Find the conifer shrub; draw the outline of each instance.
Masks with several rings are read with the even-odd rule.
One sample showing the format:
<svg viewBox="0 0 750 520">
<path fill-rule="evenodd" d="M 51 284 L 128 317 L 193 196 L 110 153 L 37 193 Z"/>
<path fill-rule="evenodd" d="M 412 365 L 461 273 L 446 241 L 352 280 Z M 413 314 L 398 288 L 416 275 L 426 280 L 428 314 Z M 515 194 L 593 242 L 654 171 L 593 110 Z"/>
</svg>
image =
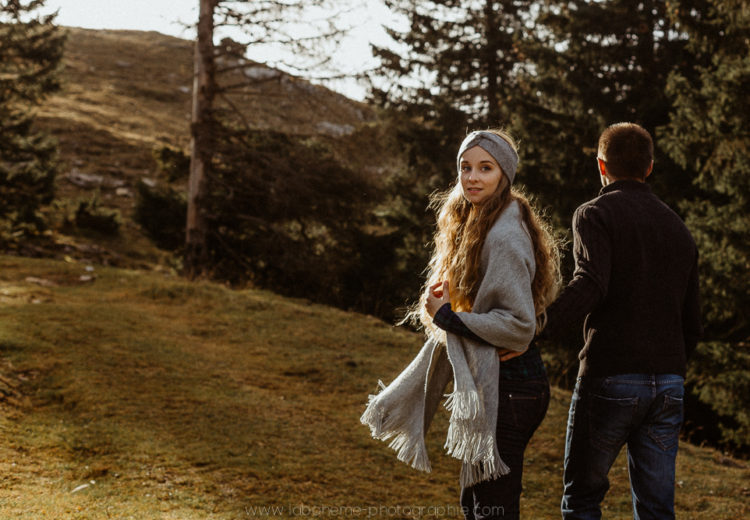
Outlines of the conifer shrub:
<svg viewBox="0 0 750 520">
<path fill-rule="evenodd" d="M 166 176 L 168 182 L 182 181 L 188 178 L 190 165 L 190 156 L 179 149 L 167 145 L 153 148 L 152 153 L 157 165 L 159 171 Z"/>
<path fill-rule="evenodd" d="M 298 296 L 342 307 L 354 307 L 364 303 L 347 282 L 365 276 L 378 276 L 378 273 L 364 273 L 362 258 L 371 256 L 361 248 L 372 243 L 364 229 L 373 220 L 372 209 L 380 197 L 378 190 L 361 172 L 351 170 L 337 160 L 326 146 L 309 138 L 291 136 L 277 132 L 257 131 L 225 127 L 218 143 L 208 187 L 206 213 L 209 224 L 209 270 L 214 277 L 234 283 L 252 283 L 285 295 Z"/>
<path fill-rule="evenodd" d="M 13 2 L 0 4 L 0 152 L 0 250 L 18 249 L 25 240 L 40 236 L 48 225 L 40 209 L 52 201 L 57 164 L 56 142 L 34 127 L 34 108 L 41 103 L 48 94 L 59 89 L 58 78 L 65 38 L 64 33 L 53 24 L 55 15 L 37 15 L 33 12 L 45 3 L 44 1 L 25 3 Z"/>
<path fill-rule="evenodd" d="M 119 210 L 102 206 L 98 193 L 87 199 L 79 200 L 72 219 L 76 228 L 86 231 L 92 231 L 105 236 L 114 236 L 118 235 L 122 224 L 122 218 Z"/>
<path fill-rule="evenodd" d="M 180 192 L 168 186 L 160 186 L 152 187 L 141 181 L 136 186 L 136 203 L 133 218 L 156 244 L 160 248 L 171 251 L 177 251 L 185 244 L 185 227 L 187 207 L 186 198 L 184 192 Z"/>
</svg>

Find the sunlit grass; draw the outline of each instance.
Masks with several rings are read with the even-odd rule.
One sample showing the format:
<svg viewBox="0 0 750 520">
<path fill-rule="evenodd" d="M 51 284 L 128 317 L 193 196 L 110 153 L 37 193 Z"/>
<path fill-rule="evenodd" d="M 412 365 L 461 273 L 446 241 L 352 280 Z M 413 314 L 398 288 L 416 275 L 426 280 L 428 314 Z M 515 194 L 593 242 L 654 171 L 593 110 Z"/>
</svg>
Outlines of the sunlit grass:
<svg viewBox="0 0 750 520">
<path fill-rule="evenodd" d="M 277 507 L 278 516 L 328 516 L 408 518 L 458 518 L 458 464 L 441 453 L 447 417 L 442 413 L 428 439 L 433 474 L 418 473 L 399 462 L 385 444 L 372 440 L 358 419 L 379 378 L 387 381 L 394 377 L 420 347 L 420 338 L 371 318 L 254 290 L 234 291 L 214 283 L 191 283 L 168 275 L 97 267 L 95 282 L 80 282 L 84 264 L 0 257 L 0 372 L 27 397 L 24 408 L 0 402 L 0 519 L 234 519 L 260 516 L 264 508 Z M 678 517 L 694 519 L 739 519 L 747 516 L 748 468 L 712 450 L 683 445 L 678 462 Z M 558 518 L 567 393 L 555 389 L 549 413 L 528 451 L 523 508 L 526 518 Z M 614 465 L 605 518 L 632 518 L 623 457 Z"/>
</svg>

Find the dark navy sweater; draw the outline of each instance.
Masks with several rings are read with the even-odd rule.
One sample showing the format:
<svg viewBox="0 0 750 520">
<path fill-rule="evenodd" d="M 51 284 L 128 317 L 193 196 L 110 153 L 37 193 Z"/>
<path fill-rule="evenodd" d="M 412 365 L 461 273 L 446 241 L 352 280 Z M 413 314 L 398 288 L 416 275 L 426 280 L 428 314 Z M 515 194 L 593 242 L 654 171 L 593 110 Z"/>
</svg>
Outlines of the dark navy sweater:
<svg viewBox="0 0 750 520">
<path fill-rule="evenodd" d="M 579 354 L 580 364 L 579 375 L 602 376 L 628 373 L 673 374 L 685 375 L 687 357 L 694 348 L 702 332 L 700 313 L 697 264 L 698 254 L 694 240 L 679 216 L 655 195 L 647 184 L 632 180 L 619 180 L 601 189 L 598 197 L 580 206 L 573 216 L 575 275 L 558 298 L 547 310 L 548 322 L 542 337 L 554 337 L 571 323 L 579 323 L 584 316 L 584 345 Z"/>
</svg>

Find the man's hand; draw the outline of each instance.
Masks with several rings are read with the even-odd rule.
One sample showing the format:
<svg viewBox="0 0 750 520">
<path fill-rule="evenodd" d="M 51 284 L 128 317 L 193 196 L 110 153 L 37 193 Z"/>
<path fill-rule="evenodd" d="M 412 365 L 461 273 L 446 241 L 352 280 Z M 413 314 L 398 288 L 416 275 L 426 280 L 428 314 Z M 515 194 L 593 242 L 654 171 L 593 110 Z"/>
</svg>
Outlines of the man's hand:
<svg viewBox="0 0 750 520">
<path fill-rule="evenodd" d="M 434 317 L 435 313 L 446 303 L 450 303 L 449 289 L 449 285 L 447 281 L 443 282 L 439 282 L 428 288 L 427 300 L 425 304 L 426 310 L 430 317 Z"/>
</svg>

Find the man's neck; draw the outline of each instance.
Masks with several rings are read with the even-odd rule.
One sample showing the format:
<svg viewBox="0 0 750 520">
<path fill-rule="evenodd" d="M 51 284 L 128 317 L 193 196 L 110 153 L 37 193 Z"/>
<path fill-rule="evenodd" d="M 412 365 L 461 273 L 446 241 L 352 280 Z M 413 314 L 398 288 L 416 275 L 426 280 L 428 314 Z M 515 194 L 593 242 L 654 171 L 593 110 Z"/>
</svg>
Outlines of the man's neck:
<svg viewBox="0 0 750 520">
<path fill-rule="evenodd" d="M 602 183 L 605 187 L 613 183 L 620 181 L 634 181 L 642 183 L 645 183 L 645 178 L 625 177 L 620 178 L 611 176 L 609 173 L 601 177 L 603 181 Z"/>
</svg>

